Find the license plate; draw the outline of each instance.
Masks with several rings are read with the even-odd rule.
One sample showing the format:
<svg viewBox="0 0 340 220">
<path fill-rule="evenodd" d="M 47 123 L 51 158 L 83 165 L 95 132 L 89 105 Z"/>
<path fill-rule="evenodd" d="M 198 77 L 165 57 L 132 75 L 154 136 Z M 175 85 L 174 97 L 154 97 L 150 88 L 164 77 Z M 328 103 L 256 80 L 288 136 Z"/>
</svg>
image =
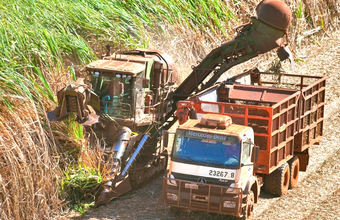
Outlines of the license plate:
<svg viewBox="0 0 340 220">
<path fill-rule="evenodd" d="M 236 173 L 232 172 L 217 170 L 209 170 L 209 176 L 215 177 L 219 177 L 223 179 L 233 179 L 235 178 L 235 174 Z"/>
<path fill-rule="evenodd" d="M 198 189 L 198 185 L 196 184 L 192 184 L 186 183 L 185 186 L 185 188 L 192 189 Z"/>
</svg>

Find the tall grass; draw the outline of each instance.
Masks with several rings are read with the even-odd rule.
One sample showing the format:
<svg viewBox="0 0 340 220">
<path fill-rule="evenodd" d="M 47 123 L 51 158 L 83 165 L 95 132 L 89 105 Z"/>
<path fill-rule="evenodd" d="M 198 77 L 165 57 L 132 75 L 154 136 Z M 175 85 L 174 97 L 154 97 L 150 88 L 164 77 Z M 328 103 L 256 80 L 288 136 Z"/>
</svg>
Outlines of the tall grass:
<svg viewBox="0 0 340 220">
<path fill-rule="evenodd" d="M 102 48 L 106 44 L 111 44 L 116 49 L 124 49 L 138 47 L 151 47 L 167 51 L 177 59 L 181 67 L 190 67 L 191 63 L 204 56 L 211 48 L 222 42 L 233 38 L 233 27 L 246 22 L 248 17 L 254 14 L 254 9 L 260 0 L 235 0 L 231 1 L 211 0 L 124 0 L 120 1 L 112 0 L 1 0 L 0 5 L 0 211 L 0 219 L 49 219 L 60 211 L 62 197 L 58 196 L 58 192 L 64 172 L 68 172 L 69 163 L 76 166 L 83 157 L 88 154 L 84 144 L 82 128 L 69 123 L 48 123 L 45 112 L 55 107 L 55 91 L 79 73 L 77 68 L 97 58 L 104 52 Z M 338 27 L 340 3 L 334 0 L 321 1 L 287 0 L 292 9 L 294 17 L 290 33 L 292 42 L 307 38 L 305 31 L 321 27 L 322 31 L 332 30 Z M 89 165 L 89 155 L 86 160 Z"/>
<path fill-rule="evenodd" d="M 61 175 L 60 171 L 57 167 L 57 163 L 58 157 L 55 145 L 52 140 L 48 138 L 46 134 L 48 130 L 43 129 L 35 104 L 27 98 L 11 95 L 3 97 L 11 104 L 11 109 L 5 108 L 3 102 L 0 101 L 1 111 L 0 122 L 0 219 L 47 219 L 57 215 L 61 205 L 57 192 L 57 187 L 59 183 Z"/>
</svg>

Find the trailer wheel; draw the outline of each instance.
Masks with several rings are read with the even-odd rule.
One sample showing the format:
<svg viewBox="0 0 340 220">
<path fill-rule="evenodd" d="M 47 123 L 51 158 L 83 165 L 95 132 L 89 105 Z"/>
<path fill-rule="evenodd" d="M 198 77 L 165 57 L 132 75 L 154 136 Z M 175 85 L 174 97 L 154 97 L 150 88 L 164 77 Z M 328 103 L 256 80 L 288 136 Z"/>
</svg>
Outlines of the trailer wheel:
<svg viewBox="0 0 340 220">
<path fill-rule="evenodd" d="M 281 196 L 285 195 L 287 192 L 289 187 L 290 177 L 290 171 L 288 163 L 284 163 L 281 167 L 278 168 L 270 174 L 265 176 L 264 187 L 265 191 L 266 191 L 274 195 Z"/>
<path fill-rule="evenodd" d="M 255 198 L 254 200 L 254 194 L 252 190 L 250 190 L 247 197 L 246 206 L 243 212 L 243 216 L 239 218 L 235 218 L 235 219 L 242 220 L 249 220 L 251 219 L 253 215 L 254 205 L 255 201 L 254 203 Z"/>
<path fill-rule="evenodd" d="M 299 174 L 299 167 L 300 169 L 299 159 L 295 154 L 292 159 L 287 163 L 289 163 L 290 171 L 290 178 L 289 189 L 292 189 L 296 187 L 298 182 Z"/>
</svg>

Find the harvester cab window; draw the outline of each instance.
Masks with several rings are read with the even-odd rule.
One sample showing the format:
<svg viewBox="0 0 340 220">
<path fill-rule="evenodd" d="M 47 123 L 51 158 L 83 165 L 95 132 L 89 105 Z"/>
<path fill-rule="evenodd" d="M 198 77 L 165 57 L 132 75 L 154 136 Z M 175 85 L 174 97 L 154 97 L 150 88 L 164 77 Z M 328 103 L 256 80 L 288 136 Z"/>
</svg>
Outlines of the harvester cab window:
<svg viewBox="0 0 340 220">
<path fill-rule="evenodd" d="M 145 105 L 144 104 L 145 96 L 145 92 L 143 86 L 143 81 L 145 73 L 144 71 L 139 73 L 138 73 L 136 77 L 135 76 L 134 84 L 133 89 L 134 87 L 135 106 L 135 117 L 138 118 L 142 118 L 144 115 L 144 109 Z"/>
<path fill-rule="evenodd" d="M 136 90 L 143 90 L 143 85 L 144 71 L 142 72 L 137 74 L 135 78 L 134 87 Z"/>
<path fill-rule="evenodd" d="M 90 74 L 90 78 L 92 86 L 92 88 L 96 94 L 98 94 L 101 98 L 103 91 L 101 91 L 102 86 L 104 82 L 103 77 L 99 71 L 91 71 L 89 72 Z"/>
<path fill-rule="evenodd" d="M 131 117 L 132 101 L 133 103 L 132 94 L 132 80 L 133 78 L 131 74 L 125 74 L 114 72 L 109 72 L 89 71 L 91 79 L 92 88 L 96 94 L 100 97 L 101 101 L 101 108 L 103 111 L 105 113 L 119 117 L 122 116 L 127 117 Z"/>
<path fill-rule="evenodd" d="M 121 74 L 117 74 L 113 77 L 109 78 L 109 82 L 108 80 L 105 84 L 105 89 L 110 97 L 111 98 L 118 97 L 118 98 L 123 95 L 124 89 L 124 83 L 122 82 L 122 78 Z"/>
<path fill-rule="evenodd" d="M 132 84 L 132 76 L 130 75 L 122 75 L 122 81 L 124 85 L 123 93 L 124 99 L 129 99 L 131 102 L 131 98 Z"/>
</svg>

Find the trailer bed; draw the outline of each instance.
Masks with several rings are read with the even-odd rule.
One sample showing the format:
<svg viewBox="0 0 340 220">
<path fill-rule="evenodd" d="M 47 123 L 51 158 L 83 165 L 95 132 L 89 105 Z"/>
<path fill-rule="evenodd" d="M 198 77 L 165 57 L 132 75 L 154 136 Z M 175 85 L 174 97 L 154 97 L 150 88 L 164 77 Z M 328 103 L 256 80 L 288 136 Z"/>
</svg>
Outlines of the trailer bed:
<svg viewBox="0 0 340 220">
<path fill-rule="evenodd" d="M 283 74 L 279 75 L 252 70 L 241 74 L 230 79 L 222 83 L 209 88 L 197 94 L 190 98 L 194 103 L 194 107 L 199 118 L 205 113 L 226 114 L 232 118 L 233 123 L 253 127 L 255 135 L 255 144 L 260 147 L 259 159 L 255 165 L 255 173 L 269 174 L 285 162 L 292 158 L 294 154 L 298 156 L 300 160 L 300 170 L 305 170 L 308 163 L 308 149 L 312 144 L 317 144 L 322 137 L 323 133 L 323 125 L 325 98 L 325 91 L 326 81 L 325 77 Z"/>
</svg>

